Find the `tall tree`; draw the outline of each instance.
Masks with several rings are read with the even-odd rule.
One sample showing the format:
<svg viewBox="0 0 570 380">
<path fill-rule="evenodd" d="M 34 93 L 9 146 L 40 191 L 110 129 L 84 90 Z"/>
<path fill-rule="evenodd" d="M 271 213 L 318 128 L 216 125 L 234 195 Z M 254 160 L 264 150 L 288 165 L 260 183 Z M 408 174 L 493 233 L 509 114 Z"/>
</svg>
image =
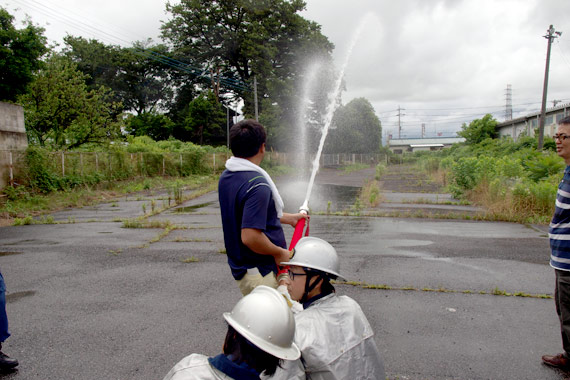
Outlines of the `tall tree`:
<svg viewBox="0 0 570 380">
<path fill-rule="evenodd" d="M 121 50 L 118 59 L 119 74 L 117 77 L 116 86 L 111 88 L 120 96 L 121 101 L 127 110 L 131 110 L 139 114 L 146 112 L 157 112 L 165 106 L 173 94 L 169 79 L 169 73 L 168 48 L 163 45 L 151 45 L 150 40 L 145 43 L 137 42 L 130 48 Z"/>
<path fill-rule="evenodd" d="M 212 90 L 201 94 L 190 102 L 188 111 L 188 115 L 186 119 L 186 129 L 190 135 L 193 142 L 201 145 L 205 143 L 211 144 L 216 142 L 225 136 L 225 132 L 222 126 L 224 126 L 226 121 L 226 116 L 218 100 Z"/>
<path fill-rule="evenodd" d="M 476 144 L 488 138 L 496 138 L 498 134 L 496 130 L 496 127 L 498 123 L 490 114 L 486 114 L 483 118 L 474 120 L 468 125 L 464 122 L 462 126 L 462 130 L 458 132 L 458 135 L 465 138 L 467 144 Z"/>
<path fill-rule="evenodd" d="M 127 120 L 127 124 L 126 131 L 135 136 L 150 136 L 154 141 L 167 140 L 172 135 L 173 123 L 166 115 L 150 112 L 145 112 L 135 116 L 131 114 Z"/>
<path fill-rule="evenodd" d="M 378 153 L 381 147 L 381 136 L 382 132 L 380 120 L 375 114 L 374 109 L 368 100 L 364 98 L 357 98 L 348 103 L 347 105 L 339 107 L 335 113 L 330 133 L 325 146 L 325 151 L 331 153 Z"/>
<path fill-rule="evenodd" d="M 302 72 L 301 68 L 308 51 L 313 55 L 330 55 L 333 46 L 320 32 L 320 25 L 302 18 L 298 13 L 306 8 L 303 0 L 264 0 L 260 1 L 242 0 L 183 0 L 176 5 L 168 4 L 167 9 L 172 15 L 172 19 L 163 25 L 163 37 L 170 41 L 177 56 L 197 68 L 197 78 L 217 73 L 225 79 L 219 83 L 223 91 L 228 91 L 238 94 L 245 102 L 246 114 L 253 115 L 253 78 L 257 78 L 257 88 L 260 106 L 262 99 L 271 96 L 271 86 L 269 82 L 282 81 L 281 85 L 273 84 L 275 90 L 279 91 Z"/>
<path fill-rule="evenodd" d="M 40 58 L 49 50 L 46 46 L 46 39 L 43 35 L 44 29 L 39 27 L 35 26 L 28 20 L 25 28 L 18 30 L 13 25 L 14 17 L 7 12 L 4 8 L 0 7 L 0 100 L 14 101 L 21 94 L 25 93 L 27 85 L 32 81 L 34 72 L 40 68 L 42 64 Z"/>
<path fill-rule="evenodd" d="M 102 85 L 113 90 L 116 101 L 120 101 L 126 110 L 141 114 L 147 112 L 153 112 L 165 107 L 172 97 L 172 91 L 169 79 L 169 73 L 168 48 L 163 45 L 152 45 L 151 41 L 137 42 L 130 48 L 122 48 L 118 46 L 106 45 L 96 40 L 87 40 L 81 37 L 68 36 L 64 39 L 67 45 L 64 53 L 75 62 L 80 71 L 90 76 L 87 82 L 90 89 L 95 89 Z"/>
<path fill-rule="evenodd" d="M 23 105 L 26 119 L 26 126 L 29 142 L 44 146 L 50 145 L 58 149 L 71 149 L 87 143 L 103 143 L 108 142 L 120 135 L 121 119 L 117 110 L 121 107 L 120 103 L 113 102 L 110 90 L 102 86 L 97 89 L 89 90 L 85 82 L 87 76 L 78 71 L 77 67 L 66 58 L 54 53 L 46 62 L 45 68 L 40 70 L 34 81 L 29 85 L 29 92 L 19 97 L 18 101 Z"/>
</svg>

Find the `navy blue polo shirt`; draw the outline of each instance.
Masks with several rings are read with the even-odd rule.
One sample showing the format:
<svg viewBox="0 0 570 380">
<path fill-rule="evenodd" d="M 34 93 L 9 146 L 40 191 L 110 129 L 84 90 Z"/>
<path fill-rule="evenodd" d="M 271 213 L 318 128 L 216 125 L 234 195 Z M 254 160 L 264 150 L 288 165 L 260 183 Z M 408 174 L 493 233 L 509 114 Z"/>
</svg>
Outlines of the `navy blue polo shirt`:
<svg viewBox="0 0 570 380">
<path fill-rule="evenodd" d="M 246 273 L 247 269 L 257 267 L 263 276 L 271 272 L 278 272 L 273 256 L 257 254 L 244 245 L 241 240 L 241 230 L 245 228 L 259 229 L 276 245 L 286 249 L 286 242 L 282 226 L 279 220 L 271 190 L 267 181 L 260 173 L 253 171 L 239 171 L 233 172 L 225 170 L 220 177 L 218 188 L 224 238 L 228 261 L 234 278 L 239 281 Z"/>
</svg>

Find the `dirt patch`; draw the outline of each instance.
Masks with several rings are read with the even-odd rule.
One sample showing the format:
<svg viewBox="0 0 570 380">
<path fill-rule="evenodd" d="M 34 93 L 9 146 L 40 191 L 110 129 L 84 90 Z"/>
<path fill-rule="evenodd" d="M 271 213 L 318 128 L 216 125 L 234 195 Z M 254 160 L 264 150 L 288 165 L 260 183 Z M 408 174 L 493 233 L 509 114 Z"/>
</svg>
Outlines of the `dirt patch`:
<svg viewBox="0 0 570 380">
<path fill-rule="evenodd" d="M 380 178 L 381 190 L 386 191 L 404 193 L 429 193 L 440 194 L 445 193 L 443 186 L 433 181 L 424 173 L 419 172 L 409 165 L 396 165 L 392 166 L 389 166 L 386 173 Z"/>
<path fill-rule="evenodd" d="M 374 179 L 375 171 L 375 167 L 369 168 L 357 171 L 353 171 L 348 173 L 342 170 L 327 168 L 320 169 L 316 177 L 315 182 L 319 184 L 329 184 L 347 186 L 362 187 L 365 183 L 367 181 Z"/>
<path fill-rule="evenodd" d="M 417 171 L 412 165 L 395 165 L 389 166 L 379 181 L 381 202 L 375 206 L 362 211 L 364 215 L 406 217 L 435 217 L 453 219 L 469 218 L 484 211 L 481 208 L 467 205 L 462 205 L 449 194 L 445 192 L 445 188 L 441 184 L 434 181 L 425 173 Z M 348 173 L 338 169 L 325 168 L 320 170 L 316 178 L 316 183 L 345 186 L 362 187 L 368 182 L 375 179 L 375 167 L 365 169 Z"/>
<path fill-rule="evenodd" d="M 444 187 L 433 181 L 424 173 L 419 172 L 409 165 L 394 165 L 388 167 L 386 171 L 379 181 L 382 191 L 387 192 L 412 193 L 433 193 L 438 194 L 445 193 Z M 336 185 L 362 187 L 368 181 L 373 180 L 375 175 L 375 167 L 347 173 L 341 170 L 326 168 L 320 169 L 316 178 L 316 183 L 323 184 L 332 184 Z"/>
</svg>

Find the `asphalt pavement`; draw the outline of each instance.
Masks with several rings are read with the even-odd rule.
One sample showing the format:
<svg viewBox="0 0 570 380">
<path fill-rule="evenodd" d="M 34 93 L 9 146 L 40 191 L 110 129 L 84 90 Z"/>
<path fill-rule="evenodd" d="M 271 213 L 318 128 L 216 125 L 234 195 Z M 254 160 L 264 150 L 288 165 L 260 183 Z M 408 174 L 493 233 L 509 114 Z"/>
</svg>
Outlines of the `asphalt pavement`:
<svg viewBox="0 0 570 380">
<path fill-rule="evenodd" d="M 127 228 L 124 222 L 168 206 L 166 193 L 133 194 L 105 204 L 53 213 L 55 224 L 0 227 L 0 267 L 8 286 L 8 313 L 12 335 L 2 349 L 21 362 L 17 371 L 0 375 L 2 379 L 19 380 L 48 379 L 161 379 L 178 360 L 191 353 L 219 354 L 227 328 L 221 313 L 229 311 L 241 296 L 230 274 L 225 253 L 216 191 L 147 217 L 147 228 Z M 341 256 L 341 272 L 350 282 L 336 285 L 338 294 L 347 294 L 359 302 L 372 324 L 389 379 L 563 379 L 564 375 L 541 364 L 540 355 L 558 353 L 562 347 L 553 299 L 554 273 L 548 264 L 549 252 L 546 227 L 507 223 L 436 219 L 353 217 L 314 214 L 311 219 L 310 234 L 332 242 Z M 288 225 L 285 230 L 288 240 L 293 231 Z M 286 207 L 286 211 L 294 212 L 296 207 Z"/>
</svg>

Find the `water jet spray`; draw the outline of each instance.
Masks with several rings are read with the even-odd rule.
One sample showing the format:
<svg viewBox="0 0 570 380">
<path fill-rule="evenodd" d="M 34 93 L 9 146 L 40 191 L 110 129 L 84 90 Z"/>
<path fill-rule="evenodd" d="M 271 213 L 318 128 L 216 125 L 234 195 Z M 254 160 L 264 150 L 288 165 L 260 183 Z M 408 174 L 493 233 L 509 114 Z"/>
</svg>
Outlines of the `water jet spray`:
<svg viewBox="0 0 570 380">
<path fill-rule="evenodd" d="M 369 19 L 365 19 L 359 26 L 352 39 L 343 64 L 335 84 L 334 90 L 331 94 L 324 123 L 317 153 L 313 162 L 311 176 L 308 185 L 305 200 L 299 210 L 299 212 L 308 215 L 309 213 L 309 200 L 317 173 L 319 168 L 319 164 L 325 140 L 327 136 L 335 112 L 337 107 L 337 102 L 342 86 L 342 82 L 347 65 L 355 45 L 360 36 L 362 29 Z M 307 220 L 304 218 L 298 221 L 290 243 L 289 250 L 293 249 L 297 243 L 302 237 L 306 226 L 305 236 L 308 236 L 309 230 Z M 303 101 L 307 104 L 307 99 Z"/>
</svg>

